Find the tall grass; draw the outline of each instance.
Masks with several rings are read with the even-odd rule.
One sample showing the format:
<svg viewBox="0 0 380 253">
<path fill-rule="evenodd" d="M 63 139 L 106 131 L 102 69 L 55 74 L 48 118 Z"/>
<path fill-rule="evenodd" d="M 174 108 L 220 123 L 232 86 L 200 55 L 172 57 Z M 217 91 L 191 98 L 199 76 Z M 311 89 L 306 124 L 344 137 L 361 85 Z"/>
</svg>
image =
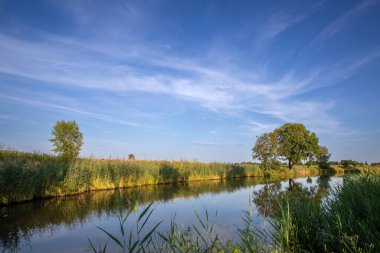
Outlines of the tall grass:
<svg viewBox="0 0 380 253">
<path fill-rule="evenodd" d="M 297 169 L 291 171 L 284 169 L 269 171 L 264 171 L 256 164 L 237 164 L 212 162 L 204 163 L 193 161 L 166 161 L 111 159 L 104 159 L 82 158 L 70 163 L 51 155 L 29 153 L 13 151 L 0 151 L 0 204 L 6 204 L 34 199 L 80 193 L 93 190 L 108 189 L 145 185 L 202 180 L 244 177 L 261 177 L 274 175 L 279 176 L 301 173 L 319 173 L 316 169 Z"/>
<path fill-rule="evenodd" d="M 344 184 L 336 187 L 332 190 L 331 195 L 320 204 L 314 200 L 314 196 L 306 195 L 293 197 L 291 194 L 284 194 L 280 199 L 280 210 L 290 209 L 287 215 L 291 220 L 290 224 L 292 236 L 291 239 L 292 249 L 296 251 L 306 250 L 309 252 L 380 252 L 380 175 L 367 174 L 359 176 L 351 176 L 344 178 Z M 275 218 L 279 224 L 283 224 L 284 214 L 280 213 Z"/>
<path fill-rule="evenodd" d="M 30 200 L 34 198 L 40 198 L 48 196 L 60 195 L 64 180 L 67 173 L 68 165 L 65 161 L 51 155 L 27 153 L 12 151 L 0 151 L 0 204 L 6 204 L 12 202 Z"/>
<path fill-rule="evenodd" d="M 333 193 L 333 198 L 328 201 L 324 207 L 323 212 L 326 222 L 325 226 L 327 231 L 329 231 L 328 235 L 325 242 L 330 245 L 330 249 L 335 250 L 339 248 L 346 248 L 347 252 L 355 250 L 362 250 L 366 252 L 380 252 L 380 176 L 375 176 L 367 175 L 367 176 L 347 178 L 342 186 L 336 189 Z"/>
</svg>

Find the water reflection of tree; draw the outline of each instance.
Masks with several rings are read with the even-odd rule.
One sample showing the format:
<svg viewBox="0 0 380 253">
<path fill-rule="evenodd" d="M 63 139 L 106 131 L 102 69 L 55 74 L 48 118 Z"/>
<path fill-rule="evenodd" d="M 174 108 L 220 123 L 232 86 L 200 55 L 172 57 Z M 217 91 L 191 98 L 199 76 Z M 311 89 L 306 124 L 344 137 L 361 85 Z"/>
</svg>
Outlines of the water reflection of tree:
<svg viewBox="0 0 380 253">
<path fill-rule="evenodd" d="M 257 208 L 259 213 L 265 216 L 270 216 L 273 212 L 276 207 L 276 204 L 275 199 L 277 196 L 281 188 L 281 183 L 276 183 L 270 184 L 267 182 L 263 187 L 263 188 L 258 191 L 253 193 L 255 195 L 254 196 L 253 200 Z"/>
<path fill-rule="evenodd" d="M 267 217 L 272 216 L 278 207 L 279 199 L 294 197 L 298 198 L 302 198 L 310 200 L 320 204 L 322 199 L 328 195 L 330 176 L 326 175 L 321 175 L 317 180 L 317 186 L 306 187 L 301 184 L 303 183 L 296 182 L 292 179 L 288 179 L 288 185 L 283 191 L 281 188 L 281 183 L 266 183 L 260 190 L 253 192 L 253 201 L 257 208 L 259 213 L 260 214 Z"/>
<path fill-rule="evenodd" d="M 331 188 L 330 187 L 331 176 L 329 175 L 322 175 L 318 177 L 317 181 L 319 188 L 327 189 Z"/>
</svg>

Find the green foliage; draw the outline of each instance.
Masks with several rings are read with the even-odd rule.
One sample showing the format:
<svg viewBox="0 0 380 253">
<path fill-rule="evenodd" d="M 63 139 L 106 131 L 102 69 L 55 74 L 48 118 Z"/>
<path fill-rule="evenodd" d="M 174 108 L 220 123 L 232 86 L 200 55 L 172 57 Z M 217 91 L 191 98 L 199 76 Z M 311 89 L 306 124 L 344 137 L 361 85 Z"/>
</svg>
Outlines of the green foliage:
<svg viewBox="0 0 380 253">
<path fill-rule="evenodd" d="M 308 167 L 316 160 L 320 161 L 323 166 L 328 162 L 329 157 L 327 148 L 318 146 L 319 141 L 315 133 L 311 133 L 303 124 L 291 123 L 287 123 L 269 133 L 265 133 L 257 137 L 256 143 L 252 150 L 253 159 L 257 159 L 261 161 L 261 165 L 266 171 L 270 168 L 279 168 L 280 166 L 278 159 L 286 159 L 288 162 L 288 168 L 292 169 L 295 164 L 299 164 L 306 160 Z"/>
<path fill-rule="evenodd" d="M 283 195 L 280 201 L 281 210 L 289 209 L 289 217 L 291 217 L 291 239 L 292 251 L 323 252 L 380 252 L 380 212 L 380 175 L 365 175 L 345 178 L 343 185 L 333 189 L 331 196 L 322 203 L 314 201 L 316 195 L 304 194 L 299 195 L 293 194 L 289 194 Z M 282 224 L 283 214 L 279 213 L 275 218 L 278 224 Z"/>
<path fill-rule="evenodd" d="M 344 169 L 350 169 L 354 168 L 358 166 L 363 166 L 364 164 L 364 163 L 352 160 L 341 160 L 340 164 L 342 165 Z"/>
<path fill-rule="evenodd" d="M 278 148 L 278 155 L 283 157 L 287 159 L 288 163 L 289 169 L 292 169 L 293 165 L 307 159 L 311 160 L 315 157 L 318 152 L 319 148 L 318 143 L 318 139 L 316 135 L 305 128 L 304 124 L 291 123 L 287 123 L 282 126 L 274 131 L 274 134 L 277 136 L 279 145 Z"/>
<path fill-rule="evenodd" d="M 78 157 L 81 147 L 83 144 L 83 134 L 79 131 L 79 127 L 75 121 L 67 121 L 61 120 L 56 123 L 53 128 L 52 132 L 53 138 L 49 140 L 53 143 L 53 151 L 59 155 L 71 161 Z"/>
<path fill-rule="evenodd" d="M 268 170 L 273 168 L 274 167 L 278 168 L 277 153 L 278 141 L 275 134 L 271 133 L 270 134 L 266 133 L 263 134 L 257 137 L 257 140 L 255 145 L 252 149 L 252 155 L 253 159 L 257 159 L 261 162 L 261 166 L 264 170 Z"/>
<path fill-rule="evenodd" d="M 34 198 L 40 198 L 59 194 L 59 190 L 65 177 L 67 169 L 67 163 L 61 159 L 51 155 L 19 152 L 15 151 L 0 151 L 0 204 L 7 204 L 13 202 L 30 200 Z"/>
<path fill-rule="evenodd" d="M 128 160 L 135 160 L 135 155 L 131 153 L 131 154 L 128 155 Z"/>
<path fill-rule="evenodd" d="M 326 230 L 329 230 L 327 241 L 330 242 L 332 251 L 341 248 L 346 248 L 347 252 L 360 249 L 364 252 L 380 252 L 380 246 L 380 175 L 365 175 L 363 176 L 354 176 L 345 178 L 343 185 L 337 188 L 333 193 L 333 198 L 329 199 L 325 208 Z"/>
<path fill-rule="evenodd" d="M 332 154 L 328 153 L 328 149 L 325 147 L 320 146 L 318 150 L 317 157 L 317 161 L 319 168 L 324 169 L 326 169 L 325 170 L 330 168 L 329 164 L 329 160 L 331 155 Z"/>
</svg>

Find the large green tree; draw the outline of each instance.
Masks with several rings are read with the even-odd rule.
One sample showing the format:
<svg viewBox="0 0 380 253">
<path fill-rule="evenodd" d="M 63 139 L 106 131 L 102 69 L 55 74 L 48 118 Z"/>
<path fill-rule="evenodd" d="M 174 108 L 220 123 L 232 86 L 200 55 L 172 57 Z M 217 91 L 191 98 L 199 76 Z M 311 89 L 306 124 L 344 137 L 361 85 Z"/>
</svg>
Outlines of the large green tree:
<svg viewBox="0 0 380 253">
<path fill-rule="evenodd" d="M 267 169 L 278 163 L 278 159 L 288 160 L 287 161 L 289 169 L 292 169 L 294 164 L 305 161 L 309 164 L 316 161 L 325 166 L 330 156 L 329 156 L 327 148 L 319 146 L 319 141 L 315 133 L 309 131 L 303 124 L 293 123 L 287 123 L 269 133 L 265 133 L 257 137 L 256 145 L 252 149 L 252 153 L 253 159 L 258 159 L 261 163 L 263 168 Z"/>
<path fill-rule="evenodd" d="M 49 140 L 53 143 L 53 148 L 52 150 L 60 156 L 70 160 L 77 158 L 80 152 L 81 148 L 83 144 L 83 134 L 79 131 L 79 127 L 75 121 L 67 121 L 61 120 L 56 123 L 53 128 L 52 132 L 53 138 Z"/>
<path fill-rule="evenodd" d="M 317 155 L 320 149 L 318 143 L 319 141 L 315 133 L 309 131 L 303 124 L 295 123 L 287 123 L 278 128 L 274 132 L 278 141 L 278 155 L 282 157 L 287 160 L 289 169 L 292 169 L 294 164 L 296 164 L 304 160 L 313 160 Z"/>
</svg>

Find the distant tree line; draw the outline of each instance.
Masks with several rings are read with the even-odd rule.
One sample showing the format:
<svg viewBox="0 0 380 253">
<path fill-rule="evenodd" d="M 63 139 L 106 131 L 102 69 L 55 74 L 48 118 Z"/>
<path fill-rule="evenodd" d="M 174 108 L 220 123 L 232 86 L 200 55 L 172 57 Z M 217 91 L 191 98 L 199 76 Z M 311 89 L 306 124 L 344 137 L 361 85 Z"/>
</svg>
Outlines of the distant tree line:
<svg viewBox="0 0 380 253">
<path fill-rule="evenodd" d="M 361 162 L 353 160 L 349 159 L 351 160 L 332 161 L 329 162 L 330 165 L 341 165 L 345 168 L 361 166 L 366 166 L 370 165 L 371 166 L 376 166 L 380 165 L 380 162 L 374 162 L 369 164 L 367 161 L 363 162 Z"/>
</svg>

